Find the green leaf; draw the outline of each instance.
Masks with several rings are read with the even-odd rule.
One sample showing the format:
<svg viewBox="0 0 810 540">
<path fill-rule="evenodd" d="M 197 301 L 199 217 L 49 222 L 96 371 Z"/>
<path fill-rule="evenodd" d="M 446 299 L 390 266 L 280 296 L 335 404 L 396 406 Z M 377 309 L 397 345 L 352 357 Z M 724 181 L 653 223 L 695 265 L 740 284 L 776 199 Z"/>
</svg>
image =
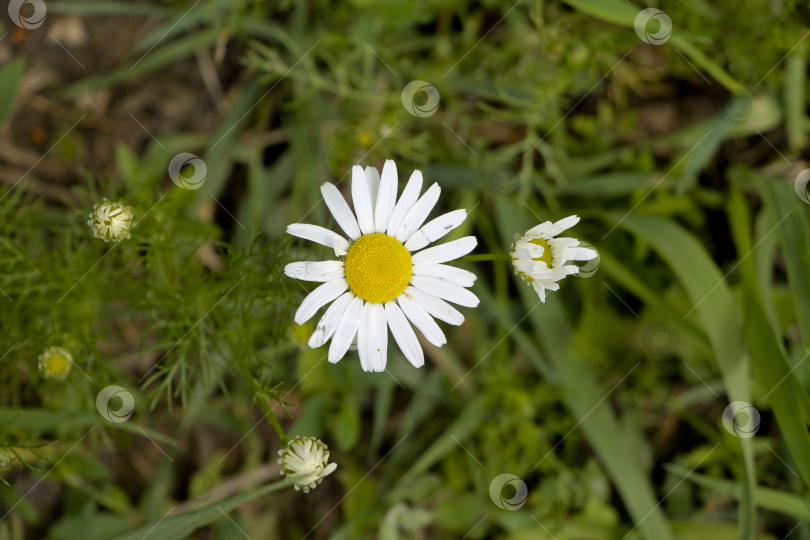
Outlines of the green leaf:
<svg viewBox="0 0 810 540">
<path fill-rule="evenodd" d="M 17 94 L 19 84 L 25 68 L 25 64 L 23 58 L 18 58 L 8 63 L 0 69 L 0 125 L 2 123 L 12 106 Z"/>
<path fill-rule="evenodd" d="M 258 489 L 250 493 L 222 501 L 215 502 L 193 511 L 160 520 L 154 523 L 147 524 L 127 534 L 118 537 L 114 540 L 140 540 L 147 536 L 152 540 L 175 540 L 188 537 L 193 532 L 201 527 L 206 526 L 220 519 L 224 519 L 228 513 L 232 512 L 242 505 L 269 493 L 283 489 L 293 485 L 292 480 L 282 480 Z"/>
<path fill-rule="evenodd" d="M 360 415 L 358 406 L 347 394 L 344 398 L 340 409 L 332 427 L 332 434 L 335 439 L 340 450 L 344 452 L 348 452 L 354 448 L 359 440 L 360 430 Z"/>
<path fill-rule="evenodd" d="M 723 275 L 698 241 L 676 224 L 661 218 L 637 214 L 619 215 L 611 214 L 609 218 L 650 245 L 666 262 L 683 286 L 694 306 L 684 317 L 696 316 L 705 330 L 715 356 L 727 393 L 732 401 L 750 402 L 749 364 L 743 340 L 743 323 L 739 308 Z M 741 538 L 752 538 L 754 524 L 753 505 L 750 494 L 756 482 L 751 439 L 740 438 L 745 474 L 740 519 Z"/>
<path fill-rule="evenodd" d="M 767 205 L 772 208 L 774 213 L 779 220 L 777 230 L 788 275 L 788 281 L 796 308 L 799 327 L 805 348 L 810 348 L 810 252 L 807 231 L 807 221 L 804 217 L 807 207 L 796 195 L 791 184 L 787 182 L 759 177 L 757 183 Z"/>
<path fill-rule="evenodd" d="M 748 256 L 753 250 L 750 238 L 750 222 L 746 204 L 739 190 L 734 188 L 730 200 L 730 217 L 737 249 L 741 256 L 741 272 L 744 285 L 743 290 L 745 311 L 745 334 L 753 361 L 754 375 L 765 392 L 765 396 L 772 408 L 778 424 L 805 484 L 810 485 L 810 435 L 806 429 L 810 415 L 810 400 L 798 380 L 781 344 L 781 336 L 777 336 L 775 331 L 776 325 L 768 317 L 757 278 L 754 260 Z M 787 222 L 788 215 L 782 220 Z"/>
<path fill-rule="evenodd" d="M 754 502 L 757 507 L 785 514 L 803 521 L 810 521 L 810 511 L 805 503 L 804 497 L 770 488 L 758 486 L 754 488 L 753 496 Z M 664 469 L 674 474 L 717 493 L 741 499 L 741 491 L 738 483 L 727 480 L 713 478 L 699 473 L 691 472 L 688 468 L 672 464 L 667 464 Z"/>
</svg>

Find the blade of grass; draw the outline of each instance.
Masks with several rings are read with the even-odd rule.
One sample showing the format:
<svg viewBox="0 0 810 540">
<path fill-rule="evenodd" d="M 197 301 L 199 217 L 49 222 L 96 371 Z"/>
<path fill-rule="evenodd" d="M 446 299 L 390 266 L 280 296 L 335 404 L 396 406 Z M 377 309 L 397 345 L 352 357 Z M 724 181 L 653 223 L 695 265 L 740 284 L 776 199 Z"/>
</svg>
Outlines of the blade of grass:
<svg viewBox="0 0 810 540">
<path fill-rule="evenodd" d="M 649 243 L 668 265 L 681 283 L 695 306 L 693 310 L 699 317 L 713 350 L 730 400 L 750 402 L 749 365 L 743 340 L 743 323 L 739 308 L 723 275 L 698 241 L 679 226 L 662 218 L 637 214 L 632 214 L 625 217 L 614 215 L 607 217 L 613 222 L 621 221 L 621 227 Z M 743 494 L 739 520 L 741 538 L 752 539 L 754 526 L 754 511 L 751 494 L 755 481 L 752 440 L 740 438 L 740 443 L 744 465 Z"/>
<path fill-rule="evenodd" d="M 19 84 L 25 68 L 25 64 L 22 58 L 18 58 L 8 63 L 0 69 L 0 125 L 10 110 L 16 97 Z"/>
<path fill-rule="evenodd" d="M 804 521 L 810 521 L 810 510 L 806 507 L 804 498 L 798 495 L 781 491 L 775 489 L 758 486 L 754 490 L 753 495 L 754 503 L 758 507 L 788 515 Z M 667 471 L 671 473 L 689 480 L 696 484 L 721 494 L 741 499 L 740 485 L 732 481 L 713 478 L 699 473 L 691 472 L 688 468 L 672 464 L 668 464 L 664 466 Z"/>
<path fill-rule="evenodd" d="M 757 279 L 755 264 L 752 258 L 741 260 L 741 273 L 743 280 L 743 293 L 745 309 L 745 335 L 751 352 L 754 375 L 766 392 L 765 396 L 772 408 L 781 431 L 805 483 L 810 485 L 810 435 L 807 430 L 807 422 L 810 417 L 810 400 L 795 375 L 780 340 L 774 331 L 775 325 L 768 318 Z M 733 186 L 729 204 L 729 213 L 738 253 L 748 253 L 752 250 L 750 236 L 750 220 L 747 207 L 739 188 Z"/>
<path fill-rule="evenodd" d="M 160 520 L 154 523 L 149 523 L 131 532 L 116 538 L 115 540 L 141 540 L 148 536 L 150 540 L 174 540 L 187 537 L 196 530 L 225 517 L 240 506 L 269 493 L 292 486 L 293 482 L 289 480 L 284 480 L 264 486 L 250 493 L 229 499 L 225 501 L 219 501 L 190 512 Z"/>
</svg>

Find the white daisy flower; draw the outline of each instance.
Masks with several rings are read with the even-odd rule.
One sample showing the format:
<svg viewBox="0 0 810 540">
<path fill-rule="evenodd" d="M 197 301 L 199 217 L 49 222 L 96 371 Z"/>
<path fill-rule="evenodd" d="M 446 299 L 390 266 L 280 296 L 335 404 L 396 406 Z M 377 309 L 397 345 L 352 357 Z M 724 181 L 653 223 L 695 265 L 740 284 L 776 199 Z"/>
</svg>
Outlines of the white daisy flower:
<svg viewBox="0 0 810 540">
<path fill-rule="evenodd" d="M 72 353 L 61 347 L 54 346 L 47 349 L 38 357 L 38 367 L 41 373 L 47 378 L 62 380 L 66 378 L 70 371 L 73 363 Z"/>
<path fill-rule="evenodd" d="M 121 201 L 117 202 L 111 202 L 105 198 L 102 203 L 94 205 L 93 211 L 89 216 L 88 224 L 91 228 L 95 237 L 102 239 L 106 242 L 111 241 L 118 241 L 130 238 L 130 230 L 132 226 L 133 213 L 131 208 Z"/>
<path fill-rule="evenodd" d="M 328 447 L 321 440 L 311 437 L 298 437 L 288 443 L 286 447 L 278 452 L 280 456 L 278 462 L 282 467 L 280 474 L 294 481 L 295 490 L 302 490 L 306 493 L 315 488 L 323 479 L 334 471 L 337 467 L 337 463 L 328 463 L 329 455 Z"/>
<path fill-rule="evenodd" d="M 576 225 L 580 218 L 574 214 L 554 223 L 547 221 L 532 228 L 523 235 L 516 235 L 516 240 L 512 247 L 511 257 L 517 274 L 534 287 L 541 301 L 545 302 L 545 290 L 555 291 L 559 289 L 558 282 L 569 275 L 577 274 L 580 270 L 578 266 L 565 264 L 572 261 L 588 261 L 597 257 L 598 253 L 591 248 L 580 246 L 580 242 L 573 238 L 556 238 L 560 233 Z"/>
<path fill-rule="evenodd" d="M 477 238 L 470 236 L 425 249 L 427 245 L 443 237 L 466 219 L 466 209 L 455 210 L 423 224 L 438 200 L 440 188 L 436 182 L 420 197 L 423 180 L 421 172 L 415 169 L 397 202 L 398 179 L 395 162 L 386 160 L 381 175 L 375 168 L 354 166 L 352 170 L 352 194 L 354 213 L 334 184 L 326 183 L 320 187 L 327 206 L 348 238 L 319 226 L 295 223 L 288 226 L 287 233 L 333 248 L 340 260 L 295 262 L 285 266 L 285 274 L 294 278 L 324 283 L 309 294 L 296 312 L 295 322 L 304 324 L 322 307 L 331 302 L 308 342 L 311 348 L 320 347 L 332 338 L 327 359 L 333 364 L 342 358 L 356 338 L 362 370 L 380 372 L 386 368 L 388 328 L 406 358 L 416 367 L 424 365 L 424 354 L 411 324 L 417 328 L 430 343 L 441 347 L 447 340 L 434 318 L 459 326 L 465 317 L 447 302 L 469 307 L 477 307 L 479 299 L 465 288 L 472 286 L 477 277 L 471 272 L 444 264 L 469 253 L 477 244 Z"/>
</svg>

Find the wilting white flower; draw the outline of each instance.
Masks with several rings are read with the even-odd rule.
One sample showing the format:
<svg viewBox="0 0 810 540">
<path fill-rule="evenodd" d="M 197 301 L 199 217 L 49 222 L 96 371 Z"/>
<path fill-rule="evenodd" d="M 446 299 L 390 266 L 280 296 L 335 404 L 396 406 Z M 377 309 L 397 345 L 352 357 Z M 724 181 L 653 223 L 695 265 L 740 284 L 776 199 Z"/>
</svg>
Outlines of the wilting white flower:
<svg viewBox="0 0 810 540">
<path fill-rule="evenodd" d="M 89 216 L 88 225 L 92 228 L 94 237 L 102 239 L 106 242 L 111 241 L 118 241 L 130 238 L 130 230 L 132 226 L 133 213 L 131 208 L 121 201 L 117 202 L 111 202 L 105 198 L 102 203 L 94 205 L 93 211 Z"/>
<path fill-rule="evenodd" d="M 295 490 L 302 490 L 306 493 L 315 488 L 323 479 L 334 471 L 337 467 L 337 463 L 328 463 L 329 453 L 327 446 L 321 440 L 311 437 L 303 437 L 299 436 L 288 443 L 287 447 L 278 452 L 280 456 L 278 463 L 282 466 L 281 474 L 294 481 Z"/>
<path fill-rule="evenodd" d="M 569 275 L 576 274 L 581 270 L 578 266 L 566 264 L 572 261 L 588 261 L 597 257 L 598 253 L 594 250 L 580 245 L 579 240 L 572 238 L 556 238 L 560 233 L 577 224 L 580 218 L 574 214 L 554 223 L 547 221 L 532 228 L 523 235 L 516 235 L 516 240 L 512 247 L 511 257 L 517 274 L 533 286 L 541 301 L 545 302 L 545 290 L 555 291 L 559 289 L 558 282 Z"/>
<path fill-rule="evenodd" d="M 47 378 L 62 380 L 66 378 L 70 371 L 72 366 L 73 360 L 71 353 L 61 347 L 54 346 L 47 349 L 38 357 L 38 367 L 40 372 Z"/>
<path fill-rule="evenodd" d="M 439 347 L 447 341 L 433 317 L 453 325 L 460 325 L 465 317 L 447 302 L 475 308 L 480 300 L 466 288 L 473 286 L 476 276 L 469 271 L 443 264 L 467 254 L 477 245 L 476 237 L 470 236 L 425 249 L 427 245 L 442 238 L 466 219 L 467 213 L 464 209 L 455 210 L 423 224 L 439 198 L 440 188 L 436 182 L 420 197 L 423 180 L 420 170 L 414 171 L 397 202 L 398 180 L 396 166 L 392 160 L 386 160 L 381 175 L 374 167 L 353 166 L 351 186 L 354 213 L 334 184 L 324 183 L 320 188 L 328 208 L 349 239 L 332 231 L 316 225 L 295 223 L 288 226 L 287 233 L 332 248 L 340 260 L 294 262 L 285 267 L 285 274 L 294 278 L 324 283 L 309 294 L 296 312 L 295 322 L 304 324 L 322 307 L 331 302 L 309 340 L 310 348 L 320 347 L 332 338 L 327 359 L 333 364 L 343 357 L 356 337 L 361 366 L 364 371 L 384 371 L 387 360 L 388 328 L 407 359 L 416 367 L 424 365 L 424 354 L 411 324 L 418 328 L 427 340 Z"/>
<path fill-rule="evenodd" d="M 3 473 L 7 472 L 11 469 L 12 463 L 15 459 L 15 455 L 11 451 L 11 450 L 5 447 L 0 447 L 0 473 Z"/>
</svg>

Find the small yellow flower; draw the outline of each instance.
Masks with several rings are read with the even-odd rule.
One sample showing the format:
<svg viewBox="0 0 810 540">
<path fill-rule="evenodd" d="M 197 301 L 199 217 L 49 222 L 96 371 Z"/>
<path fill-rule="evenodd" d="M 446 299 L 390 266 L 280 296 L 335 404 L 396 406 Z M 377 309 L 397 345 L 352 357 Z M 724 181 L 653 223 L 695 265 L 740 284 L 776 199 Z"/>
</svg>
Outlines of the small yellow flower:
<svg viewBox="0 0 810 540">
<path fill-rule="evenodd" d="M 73 360 L 71 353 L 61 347 L 54 346 L 47 349 L 39 356 L 39 361 L 38 366 L 41 373 L 47 378 L 62 380 L 66 378 L 70 371 L 72 366 Z"/>
<path fill-rule="evenodd" d="M 9 471 L 11 469 L 13 461 L 16 459 L 14 454 L 12 453 L 10 449 L 4 447 L 0 447 L 0 473 L 4 473 Z"/>
<path fill-rule="evenodd" d="M 294 486 L 296 490 L 302 490 L 306 493 L 315 488 L 322 480 L 336 469 L 337 463 L 328 463 L 329 453 L 327 446 L 321 440 L 311 437 L 297 437 L 288 443 L 285 449 L 279 451 L 280 458 L 278 462 L 282 467 L 280 474 L 294 480 Z"/>
<path fill-rule="evenodd" d="M 115 202 L 111 202 L 105 198 L 102 203 L 94 205 L 93 211 L 89 216 L 88 225 L 92 228 L 94 237 L 102 239 L 106 242 L 111 241 L 118 241 L 130 238 L 130 230 L 132 226 L 133 213 L 131 208 L 122 201 Z"/>
</svg>

